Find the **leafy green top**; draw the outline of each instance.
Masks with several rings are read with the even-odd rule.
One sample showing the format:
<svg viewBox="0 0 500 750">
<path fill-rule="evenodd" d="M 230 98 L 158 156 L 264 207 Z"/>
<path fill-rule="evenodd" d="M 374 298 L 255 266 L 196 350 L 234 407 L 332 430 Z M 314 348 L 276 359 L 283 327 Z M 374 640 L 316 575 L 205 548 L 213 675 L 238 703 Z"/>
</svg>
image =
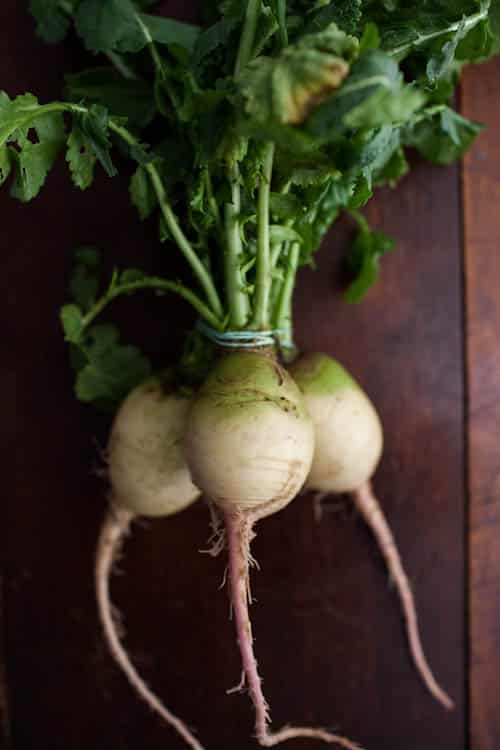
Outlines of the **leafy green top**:
<svg viewBox="0 0 500 750">
<path fill-rule="evenodd" d="M 31 0 L 31 8 L 38 34 L 47 42 L 58 42 L 73 30 L 96 59 L 87 70 L 66 76 L 65 101 L 41 105 L 31 93 L 12 99 L 0 93 L 0 183 L 10 181 L 12 196 L 27 202 L 37 195 L 59 153 L 64 149 L 73 182 L 81 190 L 89 187 L 98 164 L 112 177 L 125 157 L 135 164 L 129 192 L 142 220 L 158 220 L 160 242 L 174 242 L 193 272 L 190 288 L 171 280 L 135 274 L 134 280 L 117 272 L 100 302 L 88 267 L 79 263 L 73 286 L 74 303 L 63 309 L 64 334 L 78 354 L 77 394 L 84 400 L 119 399 L 129 384 L 115 385 L 118 371 L 129 371 L 133 380 L 144 374 L 148 366 L 137 351 L 120 345 L 116 330 L 93 324 L 94 317 L 116 295 L 150 287 L 179 293 L 214 328 L 258 329 L 274 327 L 284 330 L 283 344 L 291 343 L 291 301 L 297 267 L 310 262 L 325 233 L 342 211 L 353 212 L 361 228 L 348 260 L 354 279 L 346 294 L 348 301 L 359 300 L 377 277 L 379 259 L 393 244 L 381 233 L 372 233 L 358 212 L 379 184 L 393 184 L 408 171 L 404 148 L 413 146 L 427 159 L 444 165 L 461 156 L 481 127 L 458 115 L 449 104 L 463 63 L 482 61 L 500 47 L 500 0 L 385 0 L 204 0 L 200 26 L 153 15 L 150 0 Z"/>
</svg>

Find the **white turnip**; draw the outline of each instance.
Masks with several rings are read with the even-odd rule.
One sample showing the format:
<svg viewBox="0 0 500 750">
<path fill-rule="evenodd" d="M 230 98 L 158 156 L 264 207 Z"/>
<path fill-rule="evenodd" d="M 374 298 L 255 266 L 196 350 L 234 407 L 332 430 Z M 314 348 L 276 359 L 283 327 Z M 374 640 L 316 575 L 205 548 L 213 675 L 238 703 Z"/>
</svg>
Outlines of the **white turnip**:
<svg viewBox="0 0 500 750">
<path fill-rule="evenodd" d="M 191 403 L 186 432 L 186 458 L 194 481 L 216 505 L 224 516 L 228 551 L 232 606 L 244 674 L 255 710 L 256 736 L 260 745 L 268 747 L 296 737 L 309 737 L 337 744 L 352 750 L 357 747 L 354 743 L 320 729 L 287 727 L 277 732 L 269 730 L 269 708 L 264 696 L 253 648 L 253 639 L 248 607 L 250 598 L 249 581 L 250 546 L 255 522 L 285 507 L 296 495 L 303 485 L 311 466 L 314 444 L 313 426 L 299 390 L 289 375 L 277 362 L 272 354 L 253 351 L 238 351 L 223 356 Z"/>
<path fill-rule="evenodd" d="M 453 708 L 453 702 L 436 681 L 425 656 L 420 638 L 414 596 L 392 533 L 378 501 L 372 491 L 371 480 L 382 454 L 383 439 L 381 422 L 373 405 L 355 381 L 338 362 L 323 354 L 307 354 L 298 359 L 290 368 L 290 372 L 302 391 L 315 428 L 315 449 L 311 469 L 305 487 L 325 495 L 331 493 L 350 493 L 357 508 L 372 531 L 396 586 L 403 610 L 411 655 L 420 675 L 431 694 L 447 709 Z"/>
<path fill-rule="evenodd" d="M 183 455 L 183 441 L 188 399 L 165 391 L 160 378 L 151 378 L 131 392 L 119 410 L 114 421 L 108 447 L 108 466 L 111 489 L 110 508 L 102 527 L 97 547 L 95 575 L 98 610 L 107 643 L 111 653 L 131 684 L 146 704 L 177 732 L 193 750 L 203 750 L 201 745 L 182 721 L 166 708 L 138 674 L 120 640 L 109 591 L 112 568 L 133 519 L 139 516 L 156 517 L 173 515 L 193 503 L 201 494 L 192 482 Z"/>
</svg>

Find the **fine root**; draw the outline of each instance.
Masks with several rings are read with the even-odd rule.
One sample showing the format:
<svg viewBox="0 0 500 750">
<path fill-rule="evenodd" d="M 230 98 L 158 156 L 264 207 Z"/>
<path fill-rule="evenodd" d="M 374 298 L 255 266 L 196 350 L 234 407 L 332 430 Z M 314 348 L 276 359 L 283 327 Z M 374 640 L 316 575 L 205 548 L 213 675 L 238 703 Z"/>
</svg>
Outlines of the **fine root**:
<svg viewBox="0 0 500 750">
<path fill-rule="evenodd" d="M 418 672 L 429 691 L 446 709 L 450 710 L 454 708 L 454 703 L 448 695 L 440 686 L 434 676 L 425 656 L 420 638 L 415 601 L 410 583 L 404 569 L 393 535 L 377 499 L 374 495 L 371 485 L 368 481 L 353 494 L 354 503 L 373 533 L 381 553 L 384 558 L 391 577 L 396 587 L 403 611 L 411 656 Z"/>
<path fill-rule="evenodd" d="M 253 646 L 253 637 L 248 607 L 249 603 L 249 583 L 250 543 L 253 537 L 253 516 L 227 513 L 225 517 L 229 560 L 229 572 L 232 606 L 243 671 L 255 711 L 255 736 L 262 747 L 270 747 L 291 739 L 302 737 L 321 740 L 349 750 L 360 750 L 359 746 L 345 738 L 318 728 L 294 727 L 286 727 L 274 733 L 269 729 L 270 717 L 269 706 L 264 696 Z"/>
<path fill-rule="evenodd" d="M 185 724 L 165 707 L 159 699 L 150 689 L 137 672 L 120 640 L 121 626 L 110 597 L 110 579 L 114 563 L 118 556 L 134 516 L 126 510 L 111 506 L 102 526 L 97 547 L 95 569 L 95 581 L 98 610 L 106 642 L 114 659 L 127 678 L 130 684 L 145 703 L 181 736 L 192 750 L 203 750 L 203 747 L 192 734 Z"/>
</svg>

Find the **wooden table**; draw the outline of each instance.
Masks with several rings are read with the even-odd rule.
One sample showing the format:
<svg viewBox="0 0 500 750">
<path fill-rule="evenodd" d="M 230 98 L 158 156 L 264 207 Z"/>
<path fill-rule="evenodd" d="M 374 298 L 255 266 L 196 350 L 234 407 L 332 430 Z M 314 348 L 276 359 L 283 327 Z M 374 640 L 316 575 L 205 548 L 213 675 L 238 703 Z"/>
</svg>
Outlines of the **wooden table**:
<svg viewBox="0 0 500 750">
<path fill-rule="evenodd" d="M 460 98 L 464 114 L 489 123 L 462 167 L 437 168 L 419 162 L 395 192 L 381 190 L 366 212 L 373 223 L 397 237 L 398 249 L 384 261 L 381 281 L 360 306 L 348 306 L 338 299 L 338 267 L 350 228 L 339 224 L 317 257 L 319 272 L 302 271 L 295 305 L 299 344 L 337 355 L 362 382 L 379 407 L 386 429 L 386 453 L 374 484 L 400 544 L 416 592 L 424 642 L 436 673 L 457 701 L 457 711 L 447 714 L 427 696 L 409 661 L 398 605 L 369 532 L 345 504 L 316 524 L 310 498 L 303 497 L 261 527 L 253 550 L 262 568 L 253 577 L 256 646 L 276 726 L 288 721 L 337 726 L 371 750 L 497 750 L 500 746 L 500 482 L 497 432 L 500 418 L 500 265 L 497 244 L 500 233 L 500 103 L 500 59 L 466 73 Z M 72 189 L 62 164 L 32 206 L 23 206 L 0 194 L 4 366 L 0 370 L 3 410 L 2 634 L 1 707 L 4 747 L 13 750 L 137 750 L 179 750 L 184 746 L 138 702 L 104 647 L 94 605 L 92 565 L 96 536 L 105 506 L 105 487 L 94 472 L 109 424 L 72 398 L 72 376 L 56 316 L 66 294 L 71 247 L 98 241 L 113 261 L 149 264 L 160 255 L 153 225 L 140 226 L 128 205 L 125 176 L 112 181 L 102 176 L 87 194 Z M 113 595 L 127 622 L 127 642 L 135 663 L 169 705 L 195 725 L 208 750 L 248 750 L 253 747 L 251 710 L 244 696 L 224 694 L 240 677 L 226 591 L 219 590 L 225 563 L 199 554 L 208 536 L 207 511 L 201 503 L 175 519 L 137 526 L 113 584 Z M 44 100 L 60 95 L 64 70 L 80 61 L 71 45 L 48 48 L 36 40 L 23 3 L 7 0 L 0 5 L 0 84 L 12 94 L 33 90 Z M 172 301 L 149 298 L 141 305 L 119 303 L 116 314 L 129 341 L 143 341 L 158 363 L 176 355 L 190 313 Z M 310 740 L 292 744 L 298 750 L 319 746 Z"/>
</svg>

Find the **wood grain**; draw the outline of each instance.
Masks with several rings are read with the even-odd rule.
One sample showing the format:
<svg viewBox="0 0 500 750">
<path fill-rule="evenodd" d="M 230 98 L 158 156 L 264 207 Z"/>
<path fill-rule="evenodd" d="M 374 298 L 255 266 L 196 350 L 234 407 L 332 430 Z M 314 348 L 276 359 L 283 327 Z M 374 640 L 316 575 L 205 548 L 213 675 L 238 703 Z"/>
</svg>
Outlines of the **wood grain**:
<svg viewBox="0 0 500 750">
<path fill-rule="evenodd" d="M 399 249 L 384 261 L 382 280 L 362 304 L 351 308 L 339 300 L 339 261 L 351 230 L 346 224 L 335 229 L 317 257 L 318 271 L 303 270 L 297 292 L 298 341 L 304 348 L 325 350 L 339 357 L 364 384 L 379 408 L 386 430 L 386 454 L 374 483 L 399 542 L 418 600 L 424 643 L 436 673 L 457 701 L 457 712 L 448 715 L 427 696 L 409 661 L 398 605 L 370 535 L 349 510 L 327 513 L 321 526 L 314 522 L 311 500 L 305 496 L 260 527 L 253 551 L 262 568 L 253 578 L 256 648 L 277 727 L 288 720 L 337 727 L 371 750 L 458 750 L 465 747 L 463 700 L 464 672 L 464 526 L 460 222 L 458 170 L 433 168 L 418 163 L 396 192 L 381 191 L 367 212 L 374 224 L 396 235 Z M 5 564 L 6 636 L 12 727 L 15 750 L 49 747 L 54 750 L 182 749 L 182 744 L 142 707 L 116 669 L 103 644 L 96 617 L 92 587 L 92 562 L 98 526 L 104 513 L 105 488 L 92 471 L 98 463 L 95 441 L 104 442 L 108 423 L 73 399 L 71 374 L 56 315 L 66 293 L 71 246 L 99 241 L 112 261 L 165 268 L 153 225 L 140 226 L 129 208 L 125 177 L 111 181 L 102 177 L 88 194 L 72 190 L 62 164 L 33 205 L 23 206 L 0 193 L 4 347 L 11 355 L 0 373 L 3 399 L 7 471 Z M 180 715 L 196 726 L 208 750 L 253 749 L 251 713 L 245 696 L 224 694 L 240 677 L 226 592 L 219 590 L 225 562 L 197 554 L 208 536 L 208 515 L 201 504 L 173 519 L 136 528 L 113 586 L 114 598 L 125 616 L 129 650 L 149 682 Z M 3 86 L 12 93 L 31 89 L 46 99 L 59 94 L 63 70 L 79 62 L 71 44 L 47 49 L 33 38 L 30 19 L 16 0 L 5 0 L 0 7 L 0 28 L 10 31 L 0 53 Z M 158 364 L 174 357 L 191 318 L 185 308 L 171 301 L 146 298 L 142 306 L 128 301 L 116 307 L 127 338 L 143 342 Z M 306 741 L 292 744 L 298 750 L 310 750 L 317 745 Z"/>
<path fill-rule="evenodd" d="M 496 750 L 500 745 L 500 715 L 498 709 L 498 696 L 500 692 L 500 544 L 500 463 L 498 457 L 498 441 L 500 418 L 500 297 L 500 266 L 498 262 L 498 245 L 500 233 L 500 100 L 498 96 L 498 78 L 500 74 L 500 60 L 496 59 L 481 68 L 467 70 L 462 87 L 463 110 L 470 117 L 488 124 L 465 160 L 463 174 L 465 225 L 467 300 L 467 329 L 469 400 L 469 469 L 470 491 L 469 533 L 470 555 L 469 561 L 470 669 L 470 734 L 472 750 Z"/>
</svg>

